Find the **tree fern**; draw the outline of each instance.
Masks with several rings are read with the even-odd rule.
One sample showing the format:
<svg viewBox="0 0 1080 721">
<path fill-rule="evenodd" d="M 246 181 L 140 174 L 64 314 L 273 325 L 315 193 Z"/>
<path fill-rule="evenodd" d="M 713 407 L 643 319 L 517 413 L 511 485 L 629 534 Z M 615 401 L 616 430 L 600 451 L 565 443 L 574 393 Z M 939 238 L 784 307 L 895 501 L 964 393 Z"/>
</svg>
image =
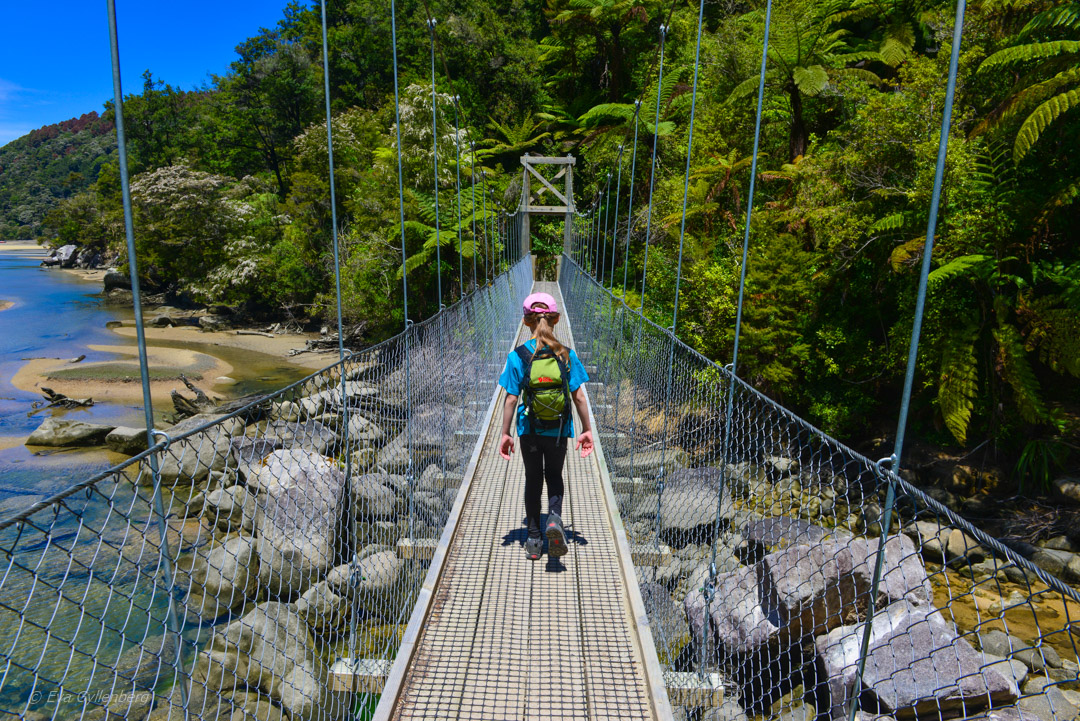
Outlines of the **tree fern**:
<svg viewBox="0 0 1080 721">
<path fill-rule="evenodd" d="M 1041 389 L 1028 360 L 1023 340 L 1018 330 L 1010 323 L 1001 323 L 993 330 L 993 336 L 998 346 L 998 360 L 1003 378 L 1013 391 L 1015 403 L 1022 418 L 1031 423 L 1048 422 L 1051 418 L 1041 394 Z"/>
<path fill-rule="evenodd" d="M 1014 146 L 1014 160 L 1018 163 L 1030 150 L 1044 130 L 1062 114 L 1080 105 L 1080 89 L 1073 89 L 1053 97 L 1039 105 L 1024 122 L 1019 131 Z"/>
<path fill-rule="evenodd" d="M 1063 55 L 1080 52 L 1080 41 L 1064 40 L 1034 43 L 1006 48 L 994 53 L 984 60 L 979 68 L 979 72 L 994 68 L 1012 65 L 1020 63 L 1059 58 Z"/>
<path fill-rule="evenodd" d="M 968 431 L 978 390 L 978 382 L 976 344 L 978 333 L 978 324 L 971 321 L 954 332 L 946 335 L 943 342 L 937 399 L 945 425 L 956 440 L 962 445 L 966 444 Z"/>
</svg>

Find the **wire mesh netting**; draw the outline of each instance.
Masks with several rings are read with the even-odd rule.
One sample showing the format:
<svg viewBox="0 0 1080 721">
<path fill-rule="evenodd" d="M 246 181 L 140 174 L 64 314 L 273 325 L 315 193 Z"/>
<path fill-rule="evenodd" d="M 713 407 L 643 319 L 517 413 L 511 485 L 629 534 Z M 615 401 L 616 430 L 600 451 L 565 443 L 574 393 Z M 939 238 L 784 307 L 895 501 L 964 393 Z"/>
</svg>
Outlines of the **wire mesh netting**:
<svg viewBox="0 0 1080 721">
<path fill-rule="evenodd" d="M 678 707 L 677 716 L 731 720 L 752 717 L 775 719 L 849 718 L 853 707 L 858 718 L 977 718 L 1073 721 L 1080 706 L 1077 647 L 1080 642 L 1080 595 L 1070 583 L 1080 583 L 1078 547 L 1044 548 L 996 541 L 902 479 L 817 430 L 688 347 L 613 296 L 567 255 L 563 257 L 560 284 L 578 341 L 577 349 L 594 381 L 589 386 L 599 436 L 621 515 L 635 552 L 635 566 L 659 659 L 667 672 L 697 672 L 702 680 L 718 674 L 727 692 L 718 708 Z M 896 497 L 890 527 L 881 533 L 890 484 Z"/>
<path fill-rule="evenodd" d="M 500 364 L 519 320 L 506 308 L 519 307 L 532 284 L 532 261 L 527 256 L 489 284 L 430 319 L 272 395 L 223 416 L 194 416 L 154 437 L 156 444 L 128 461 L 0 523 L 3 574 L 0 578 L 0 713 L 4 719 L 343 719 L 374 702 L 365 691 L 379 692 L 379 679 L 359 687 L 330 678 L 338 657 L 385 662 L 393 659 L 428 565 L 423 552 L 442 532 L 494 391 L 492 367 Z"/>
</svg>

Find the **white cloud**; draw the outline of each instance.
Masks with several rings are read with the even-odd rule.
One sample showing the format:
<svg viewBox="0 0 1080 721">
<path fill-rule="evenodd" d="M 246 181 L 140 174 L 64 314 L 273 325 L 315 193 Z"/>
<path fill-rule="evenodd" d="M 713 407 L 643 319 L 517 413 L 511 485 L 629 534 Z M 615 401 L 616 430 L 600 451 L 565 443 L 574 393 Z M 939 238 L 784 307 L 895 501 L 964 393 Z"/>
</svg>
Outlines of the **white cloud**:
<svg viewBox="0 0 1080 721">
<path fill-rule="evenodd" d="M 18 85 L 2 78 L 0 78 L 0 102 L 4 102 L 8 101 L 16 94 L 25 90 L 25 89 Z"/>
</svg>

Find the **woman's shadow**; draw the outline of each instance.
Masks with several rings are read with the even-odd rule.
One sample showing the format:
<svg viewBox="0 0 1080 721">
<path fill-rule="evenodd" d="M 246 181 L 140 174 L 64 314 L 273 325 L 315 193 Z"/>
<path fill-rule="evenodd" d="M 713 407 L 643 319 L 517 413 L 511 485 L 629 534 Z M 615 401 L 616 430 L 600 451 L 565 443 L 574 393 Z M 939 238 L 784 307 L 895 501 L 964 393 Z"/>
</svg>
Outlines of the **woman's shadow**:
<svg viewBox="0 0 1080 721">
<path fill-rule="evenodd" d="M 527 519 L 522 519 L 521 526 L 503 535 L 502 546 L 509 546 L 516 543 L 522 550 L 528 537 Z M 547 554 L 547 542 L 545 538 L 543 552 L 546 558 L 545 571 L 556 573 L 565 571 L 566 567 L 560 558 L 555 558 Z M 572 551 L 573 547 L 579 545 L 583 546 L 588 544 L 588 540 L 570 527 L 564 528 L 568 545 Z M 541 526 L 545 526 L 547 517 L 545 513 L 541 518 Z"/>
</svg>

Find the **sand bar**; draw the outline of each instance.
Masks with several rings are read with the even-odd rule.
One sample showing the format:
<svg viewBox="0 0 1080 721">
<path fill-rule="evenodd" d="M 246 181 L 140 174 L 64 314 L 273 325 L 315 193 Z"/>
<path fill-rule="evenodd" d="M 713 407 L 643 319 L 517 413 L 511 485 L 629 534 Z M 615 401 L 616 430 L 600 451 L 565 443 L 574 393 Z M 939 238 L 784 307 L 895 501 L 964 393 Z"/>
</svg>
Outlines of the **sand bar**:
<svg viewBox="0 0 1080 721">
<path fill-rule="evenodd" d="M 14 303 L 13 301 L 4 300 L 0 300 L 0 311 L 3 311 L 13 307 Z"/>
</svg>

